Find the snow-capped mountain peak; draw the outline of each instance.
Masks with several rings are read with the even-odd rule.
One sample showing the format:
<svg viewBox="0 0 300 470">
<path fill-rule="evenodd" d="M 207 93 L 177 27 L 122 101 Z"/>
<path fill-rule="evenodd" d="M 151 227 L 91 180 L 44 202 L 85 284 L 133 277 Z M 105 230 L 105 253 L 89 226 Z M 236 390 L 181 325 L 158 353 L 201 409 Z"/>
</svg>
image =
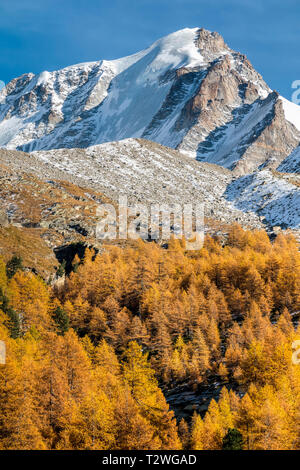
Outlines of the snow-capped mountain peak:
<svg viewBox="0 0 300 470">
<path fill-rule="evenodd" d="M 271 90 L 244 55 L 230 49 L 219 34 L 198 28 L 187 28 L 168 35 L 156 41 L 149 47 L 133 55 L 112 61 L 104 60 L 70 66 L 58 71 L 24 75 L 11 81 L 0 93 L 0 147 L 29 151 L 59 148 L 82 148 L 128 138 L 144 138 L 179 150 L 202 161 L 213 162 L 244 174 L 264 166 L 277 166 L 298 146 L 300 139 L 300 108 L 290 103 Z"/>
</svg>

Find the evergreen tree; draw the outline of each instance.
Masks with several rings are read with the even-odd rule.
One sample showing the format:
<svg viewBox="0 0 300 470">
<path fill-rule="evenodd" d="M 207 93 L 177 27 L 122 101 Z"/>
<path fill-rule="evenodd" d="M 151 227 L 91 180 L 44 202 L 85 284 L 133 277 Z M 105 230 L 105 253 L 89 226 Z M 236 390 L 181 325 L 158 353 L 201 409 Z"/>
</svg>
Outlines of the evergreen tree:
<svg viewBox="0 0 300 470">
<path fill-rule="evenodd" d="M 59 333 L 63 335 L 64 334 L 69 330 L 70 325 L 70 321 L 67 313 L 64 309 L 59 306 L 54 310 L 53 314 L 53 318 L 58 327 L 58 329 Z"/>
<path fill-rule="evenodd" d="M 222 450 L 242 450 L 243 448 L 243 439 L 242 435 L 237 429 L 233 428 L 227 430 L 227 432 L 223 439 Z"/>
<path fill-rule="evenodd" d="M 66 260 L 63 260 L 61 264 L 59 266 L 56 272 L 57 277 L 61 277 L 64 276 L 64 275 L 66 271 Z"/>
<path fill-rule="evenodd" d="M 22 258 L 19 256 L 15 255 L 7 262 L 6 267 L 6 272 L 8 279 L 10 279 L 15 275 L 18 270 L 24 270 Z"/>
<path fill-rule="evenodd" d="M 20 321 L 19 316 L 13 308 L 9 305 L 9 301 L 8 297 L 5 296 L 1 288 L 0 289 L 0 310 L 4 312 L 7 316 L 8 318 L 8 322 L 7 326 L 10 332 L 10 336 L 15 339 L 19 337 L 20 335 Z"/>
</svg>

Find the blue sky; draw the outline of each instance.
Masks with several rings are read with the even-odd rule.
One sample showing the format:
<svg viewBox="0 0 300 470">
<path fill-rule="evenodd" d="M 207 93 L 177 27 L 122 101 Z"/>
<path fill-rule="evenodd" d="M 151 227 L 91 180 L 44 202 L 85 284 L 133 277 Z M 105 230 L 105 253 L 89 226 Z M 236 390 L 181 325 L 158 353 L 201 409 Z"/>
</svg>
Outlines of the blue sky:
<svg viewBox="0 0 300 470">
<path fill-rule="evenodd" d="M 291 85 L 294 80 L 300 80 L 300 4 L 298 0 L 97 0 L 0 0 L 0 80 L 7 81 L 26 72 L 38 73 L 44 70 L 53 70 L 76 63 L 104 59 L 112 59 L 133 53 L 148 46 L 156 39 L 184 27 L 202 27 L 219 32 L 232 48 L 246 54 L 249 59 L 271 87 L 290 99 L 292 91 Z"/>
</svg>

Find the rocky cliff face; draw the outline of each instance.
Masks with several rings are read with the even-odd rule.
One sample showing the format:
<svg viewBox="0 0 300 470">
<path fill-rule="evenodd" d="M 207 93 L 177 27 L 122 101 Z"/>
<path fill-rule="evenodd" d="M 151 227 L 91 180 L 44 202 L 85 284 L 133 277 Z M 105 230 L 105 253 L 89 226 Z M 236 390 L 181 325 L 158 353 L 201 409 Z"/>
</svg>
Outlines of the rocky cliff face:
<svg viewBox="0 0 300 470">
<path fill-rule="evenodd" d="M 27 74 L 12 81 L 0 93 L 0 146 L 24 151 L 47 150 L 58 148 L 83 148 L 111 141 L 134 137 L 141 137 L 185 152 L 199 160 L 218 164 L 242 174 L 264 167 L 277 167 L 300 143 L 300 107 L 295 106 L 291 113 L 289 104 L 269 88 L 244 55 L 230 49 L 219 34 L 200 29 L 184 29 L 161 39 L 147 49 L 132 56 L 113 61 L 102 61 L 72 66 L 56 72 L 44 72 L 39 75 Z"/>
</svg>

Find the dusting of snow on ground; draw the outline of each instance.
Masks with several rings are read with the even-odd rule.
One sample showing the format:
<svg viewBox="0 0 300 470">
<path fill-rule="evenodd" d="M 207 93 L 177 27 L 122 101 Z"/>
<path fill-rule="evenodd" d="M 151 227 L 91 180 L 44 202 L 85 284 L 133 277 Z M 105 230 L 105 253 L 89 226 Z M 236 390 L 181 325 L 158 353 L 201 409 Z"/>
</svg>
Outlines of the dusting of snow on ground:
<svg viewBox="0 0 300 470">
<path fill-rule="evenodd" d="M 244 225 L 255 227 L 262 227 L 258 217 L 254 214 L 245 214 L 222 196 L 232 178 L 231 172 L 219 166 L 205 163 L 200 163 L 177 151 L 142 139 L 126 139 L 121 141 L 101 144 L 84 149 L 63 149 L 32 152 L 35 166 L 37 159 L 42 165 L 41 172 L 52 178 L 67 179 L 84 186 L 95 188 L 114 200 L 118 200 L 120 193 L 128 197 L 129 202 L 178 204 L 191 203 L 203 203 L 206 216 L 224 222 L 238 222 Z"/>
<path fill-rule="evenodd" d="M 265 170 L 249 175 L 243 176 L 232 182 L 226 190 L 225 195 L 229 201 L 233 202 L 236 208 L 246 211 L 256 212 L 259 216 L 264 216 L 267 222 L 273 226 L 280 226 L 284 228 L 290 227 L 296 229 L 300 228 L 300 187 L 290 183 L 282 177 L 274 175 L 272 171 Z"/>
<path fill-rule="evenodd" d="M 300 173 L 300 144 L 280 165 L 277 169 L 278 171 L 286 173 Z"/>
</svg>

